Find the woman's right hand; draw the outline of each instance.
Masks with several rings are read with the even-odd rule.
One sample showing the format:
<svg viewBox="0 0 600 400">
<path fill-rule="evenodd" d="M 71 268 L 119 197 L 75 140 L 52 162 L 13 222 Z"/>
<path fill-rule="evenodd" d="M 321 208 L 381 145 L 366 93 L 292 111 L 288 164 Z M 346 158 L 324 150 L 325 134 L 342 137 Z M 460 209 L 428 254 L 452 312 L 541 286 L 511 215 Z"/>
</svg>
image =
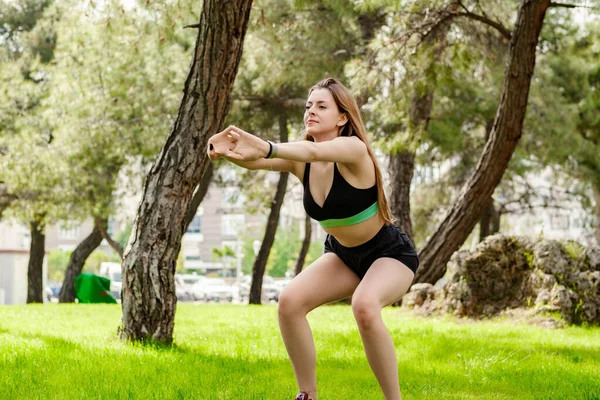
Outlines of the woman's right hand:
<svg viewBox="0 0 600 400">
<path fill-rule="evenodd" d="M 220 132 L 214 135 L 209 139 L 207 149 L 207 153 L 210 159 L 213 160 L 225 155 L 229 152 L 235 149 L 236 145 L 231 134 L 230 135 L 231 126 Z"/>
</svg>

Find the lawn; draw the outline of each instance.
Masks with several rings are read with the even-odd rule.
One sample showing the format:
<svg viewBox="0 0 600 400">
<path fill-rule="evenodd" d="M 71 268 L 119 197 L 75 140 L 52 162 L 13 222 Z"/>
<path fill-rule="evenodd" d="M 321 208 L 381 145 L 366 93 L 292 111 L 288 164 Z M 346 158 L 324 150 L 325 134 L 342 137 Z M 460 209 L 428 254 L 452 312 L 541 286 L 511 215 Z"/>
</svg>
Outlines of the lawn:
<svg viewBox="0 0 600 400">
<path fill-rule="evenodd" d="M 174 347 L 169 349 L 121 343 L 115 336 L 121 313 L 119 305 L 49 305 L 0 307 L 0 399 L 229 399 L 292 400 L 296 392 L 292 370 L 278 332 L 276 306 L 199 305 L 179 304 L 176 317 Z M 403 399 L 600 399 L 600 329 L 576 327 L 554 330 L 514 323 L 509 320 L 474 322 L 449 318 L 422 318 L 388 307 L 383 315 L 396 344 Z M 340 305 L 320 308 L 310 315 L 318 353 L 318 375 L 320 400 L 382 399 L 376 381 L 368 366 L 350 308 Z"/>
</svg>

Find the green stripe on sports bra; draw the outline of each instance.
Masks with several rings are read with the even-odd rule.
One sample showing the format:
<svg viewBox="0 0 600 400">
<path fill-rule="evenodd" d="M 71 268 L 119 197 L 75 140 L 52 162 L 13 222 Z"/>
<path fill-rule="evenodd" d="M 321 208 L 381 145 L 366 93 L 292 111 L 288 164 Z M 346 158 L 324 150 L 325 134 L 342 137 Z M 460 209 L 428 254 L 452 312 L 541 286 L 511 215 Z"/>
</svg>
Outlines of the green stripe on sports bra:
<svg viewBox="0 0 600 400">
<path fill-rule="evenodd" d="M 376 202 L 368 208 L 361 212 L 353 216 L 345 218 L 339 219 L 331 219 L 327 220 L 319 221 L 319 224 L 324 228 L 353 225 L 365 221 L 378 213 L 378 203 Z"/>
</svg>

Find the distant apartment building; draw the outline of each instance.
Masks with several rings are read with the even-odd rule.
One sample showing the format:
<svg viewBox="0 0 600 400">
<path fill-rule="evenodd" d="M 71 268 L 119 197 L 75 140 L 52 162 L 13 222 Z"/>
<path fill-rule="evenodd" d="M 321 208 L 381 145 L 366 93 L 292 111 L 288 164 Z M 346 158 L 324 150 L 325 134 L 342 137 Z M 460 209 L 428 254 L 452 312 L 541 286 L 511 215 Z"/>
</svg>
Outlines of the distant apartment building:
<svg viewBox="0 0 600 400">
<path fill-rule="evenodd" d="M 226 265 L 214 255 L 213 248 L 222 249 L 227 247 L 237 252 L 241 252 L 241 235 L 255 232 L 257 236 L 266 222 L 266 215 L 254 215 L 246 214 L 244 208 L 244 199 L 237 188 L 231 187 L 221 188 L 212 184 L 182 239 L 182 253 L 184 261 L 184 268 L 197 270 L 203 274 L 217 272 L 221 274 L 228 274 L 222 269 L 231 269 L 235 267 L 229 264 Z"/>
</svg>

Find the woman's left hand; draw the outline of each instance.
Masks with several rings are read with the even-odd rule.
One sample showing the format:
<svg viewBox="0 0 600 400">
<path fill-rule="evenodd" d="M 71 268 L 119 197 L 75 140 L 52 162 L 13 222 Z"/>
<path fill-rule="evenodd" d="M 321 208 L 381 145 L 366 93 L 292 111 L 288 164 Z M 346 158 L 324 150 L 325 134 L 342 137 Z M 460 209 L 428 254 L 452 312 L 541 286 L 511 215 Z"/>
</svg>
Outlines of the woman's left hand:
<svg viewBox="0 0 600 400">
<path fill-rule="evenodd" d="M 228 129 L 231 140 L 234 145 L 232 149 L 224 155 L 225 157 L 242 161 L 254 161 L 266 157 L 269 151 L 270 145 L 264 140 L 241 129 L 231 125 Z"/>
</svg>

